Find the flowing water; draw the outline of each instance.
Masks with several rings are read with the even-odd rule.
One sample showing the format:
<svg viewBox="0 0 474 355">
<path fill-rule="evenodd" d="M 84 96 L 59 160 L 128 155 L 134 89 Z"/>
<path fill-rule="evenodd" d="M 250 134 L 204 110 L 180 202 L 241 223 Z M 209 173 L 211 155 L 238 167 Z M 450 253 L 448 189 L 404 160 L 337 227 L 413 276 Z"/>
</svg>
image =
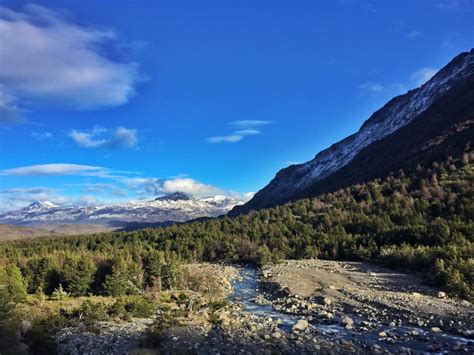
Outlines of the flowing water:
<svg viewBox="0 0 474 355">
<path fill-rule="evenodd" d="M 370 346 L 377 343 L 391 351 L 395 351 L 403 347 L 407 347 L 414 350 L 422 351 L 426 351 L 428 344 L 443 344 L 443 349 L 451 349 L 455 343 L 460 343 L 468 346 L 472 351 L 474 343 L 470 340 L 462 337 L 454 336 L 442 333 L 436 334 L 419 328 L 403 326 L 392 328 L 382 325 L 378 326 L 375 330 L 364 332 L 358 332 L 354 330 L 347 330 L 338 325 L 324 325 L 312 320 L 311 326 L 315 332 L 328 339 L 336 341 L 342 339 L 350 340 L 365 346 Z M 249 266 L 243 266 L 239 268 L 241 278 L 235 281 L 233 285 L 234 289 L 228 300 L 242 304 L 247 312 L 264 317 L 270 317 L 279 323 L 279 327 L 284 331 L 289 332 L 294 324 L 301 318 L 300 316 L 287 314 L 274 309 L 271 305 L 260 305 L 255 303 L 255 298 L 263 294 L 260 289 L 259 272 L 257 268 Z M 404 339 L 391 344 L 385 341 L 380 341 L 379 332 L 384 331 Z M 408 337 L 405 335 L 412 330 L 415 330 L 421 335 L 417 337 Z M 439 354 L 447 351 L 438 351 Z"/>
</svg>

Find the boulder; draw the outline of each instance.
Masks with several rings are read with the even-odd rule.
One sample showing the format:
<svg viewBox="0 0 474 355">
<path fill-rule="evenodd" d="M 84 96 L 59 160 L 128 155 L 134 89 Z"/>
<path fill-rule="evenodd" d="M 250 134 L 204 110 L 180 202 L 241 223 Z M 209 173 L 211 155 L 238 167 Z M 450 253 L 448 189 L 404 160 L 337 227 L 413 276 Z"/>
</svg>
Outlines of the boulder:
<svg viewBox="0 0 474 355">
<path fill-rule="evenodd" d="M 303 331 L 307 329 L 308 325 L 309 325 L 307 321 L 303 319 L 299 319 L 293 326 L 293 331 Z"/>
<path fill-rule="evenodd" d="M 446 293 L 441 291 L 440 290 L 437 294 L 437 297 L 443 299 L 447 297 Z"/>
<path fill-rule="evenodd" d="M 349 317 L 344 317 L 343 319 L 342 317 L 341 323 L 344 327 L 344 328 L 348 329 L 352 329 L 354 323 L 352 319 Z"/>
</svg>

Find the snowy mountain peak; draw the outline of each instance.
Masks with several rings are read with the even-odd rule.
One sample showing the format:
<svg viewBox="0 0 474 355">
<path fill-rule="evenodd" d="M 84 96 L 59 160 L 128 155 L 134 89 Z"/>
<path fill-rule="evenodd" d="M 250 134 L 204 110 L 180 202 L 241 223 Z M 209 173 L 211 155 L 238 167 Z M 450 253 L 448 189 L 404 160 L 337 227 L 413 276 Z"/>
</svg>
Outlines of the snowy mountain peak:
<svg viewBox="0 0 474 355">
<path fill-rule="evenodd" d="M 182 222 L 203 217 L 216 217 L 227 213 L 235 206 L 244 203 L 238 199 L 222 196 L 218 196 L 201 199 L 195 199 L 183 193 L 179 192 L 157 198 L 151 201 L 135 201 L 122 204 L 98 206 L 67 206 L 61 207 L 47 201 L 35 202 L 24 208 L 14 211 L 0 213 L 0 223 L 19 224 L 39 224 L 43 223 L 64 224 L 95 224 L 138 223 L 154 224 L 174 222 Z"/>
<path fill-rule="evenodd" d="M 192 198 L 186 194 L 181 192 L 176 192 L 169 194 L 156 198 L 155 201 L 165 201 L 163 200 L 172 201 L 187 200 L 191 200 Z"/>
<path fill-rule="evenodd" d="M 36 201 L 32 203 L 24 208 L 24 210 L 35 210 L 50 209 L 60 207 L 49 201 Z"/>
</svg>

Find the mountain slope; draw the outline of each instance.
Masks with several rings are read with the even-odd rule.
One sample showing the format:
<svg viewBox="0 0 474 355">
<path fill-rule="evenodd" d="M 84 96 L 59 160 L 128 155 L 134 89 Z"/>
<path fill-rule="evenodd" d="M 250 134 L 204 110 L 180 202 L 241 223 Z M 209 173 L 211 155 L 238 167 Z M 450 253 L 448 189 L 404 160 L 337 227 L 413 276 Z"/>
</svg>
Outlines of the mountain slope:
<svg viewBox="0 0 474 355">
<path fill-rule="evenodd" d="M 247 203 L 232 210 L 228 215 L 235 215 L 255 209 L 260 209 L 304 197 L 312 196 L 376 177 L 382 177 L 392 170 L 411 167 L 419 161 L 425 162 L 435 160 L 445 153 L 458 152 L 464 148 L 472 136 L 472 128 L 474 97 L 474 49 L 457 56 L 430 80 L 419 88 L 394 98 L 369 118 L 362 126 L 359 131 L 317 154 L 313 160 L 303 164 L 293 165 L 278 172 L 274 179 Z"/>
<path fill-rule="evenodd" d="M 139 223 L 156 224 L 168 222 L 182 222 L 203 217 L 215 217 L 225 214 L 235 206 L 243 202 L 236 199 L 219 195 L 200 199 L 196 199 L 181 193 L 175 193 L 149 201 L 141 201 L 131 202 L 121 205 L 97 206 L 57 206 L 49 202 L 36 202 L 22 209 L 0 214 L 0 223 L 31 225 L 87 224 L 114 225 L 124 226 L 129 223 Z"/>
</svg>

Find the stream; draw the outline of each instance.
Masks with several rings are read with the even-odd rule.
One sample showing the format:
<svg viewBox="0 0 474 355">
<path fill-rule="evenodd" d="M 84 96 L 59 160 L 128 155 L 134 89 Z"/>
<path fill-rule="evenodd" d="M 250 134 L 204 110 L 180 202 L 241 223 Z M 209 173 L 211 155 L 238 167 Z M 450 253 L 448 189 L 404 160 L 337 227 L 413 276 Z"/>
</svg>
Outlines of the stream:
<svg viewBox="0 0 474 355">
<path fill-rule="evenodd" d="M 433 333 L 417 327 L 399 326 L 394 329 L 382 324 L 377 324 L 375 329 L 361 332 L 356 330 L 347 330 L 337 324 L 329 325 L 322 324 L 313 319 L 310 323 L 310 327 L 316 336 L 320 336 L 333 341 L 337 341 L 342 339 L 349 340 L 360 345 L 365 348 L 378 344 L 383 347 L 391 351 L 396 351 L 403 347 L 419 351 L 427 351 L 429 345 L 441 345 L 438 351 L 435 346 L 432 348 L 435 353 L 447 353 L 446 349 L 451 349 L 458 343 L 473 349 L 473 342 L 469 339 L 444 333 Z M 260 291 L 259 270 L 251 266 L 239 266 L 240 278 L 234 281 L 233 286 L 233 291 L 229 297 L 230 302 L 239 303 L 243 305 L 245 311 L 263 317 L 270 317 L 278 323 L 281 330 L 287 332 L 291 332 L 293 325 L 303 317 L 296 315 L 288 314 L 274 309 L 272 305 L 261 305 L 255 303 L 255 297 L 264 294 Z M 380 339 L 379 332 L 386 332 L 391 336 L 384 339 Z M 413 329 L 420 334 L 417 336 L 407 336 Z M 355 323 L 363 320 L 353 317 Z M 394 339 L 393 343 L 387 339 Z"/>
</svg>

